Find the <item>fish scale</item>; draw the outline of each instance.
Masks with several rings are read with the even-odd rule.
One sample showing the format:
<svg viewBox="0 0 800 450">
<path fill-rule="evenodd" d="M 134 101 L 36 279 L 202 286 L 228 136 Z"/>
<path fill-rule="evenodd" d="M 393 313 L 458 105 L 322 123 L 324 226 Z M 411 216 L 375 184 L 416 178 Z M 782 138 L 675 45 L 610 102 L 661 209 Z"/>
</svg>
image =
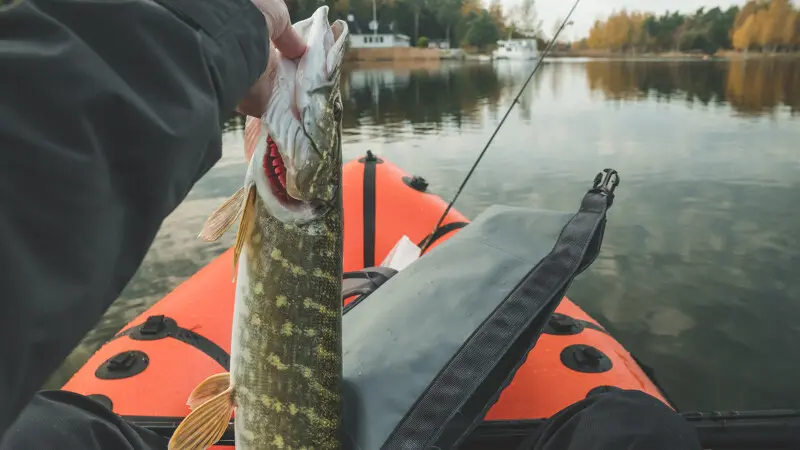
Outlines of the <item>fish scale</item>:
<svg viewBox="0 0 800 450">
<path fill-rule="evenodd" d="M 339 449 L 341 360 L 341 329 L 342 215 L 340 201 L 317 220 L 301 225 L 287 225 L 266 214 L 257 214 L 252 236 L 248 237 L 239 264 L 239 274 L 246 277 L 247 283 L 237 297 L 234 326 L 247 331 L 233 342 L 231 371 L 235 403 L 247 413 L 236 419 L 237 445 L 244 449 L 253 447 L 257 441 L 275 442 L 275 448 Z M 252 353 L 267 354 L 266 363 L 253 358 Z M 260 199 L 256 200 L 256 211 L 265 211 Z M 261 398 L 254 398 L 253 390 L 265 393 Z M 246 391 L 236 386 L 249 386 Z"/>
</svg>

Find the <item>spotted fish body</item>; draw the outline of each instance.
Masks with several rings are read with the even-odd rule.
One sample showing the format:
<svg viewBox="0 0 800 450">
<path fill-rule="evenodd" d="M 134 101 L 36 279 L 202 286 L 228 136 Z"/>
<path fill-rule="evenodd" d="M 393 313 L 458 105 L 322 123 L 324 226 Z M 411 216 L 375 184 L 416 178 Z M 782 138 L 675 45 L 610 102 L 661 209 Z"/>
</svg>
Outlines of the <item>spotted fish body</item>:
<svg viewBox="0 0 800 450">
<path fill-rule="evenodd" d="M 231 368 L 234 401 L 237 406 L 235 425 L 237 449 L 339 449 L 341 356 L 342 215 L 340 194 L 334 204 L 317 220 L 299 225 L 285 224 L 266 213 L 261 200 L 256 200 L 255 228 L 245 244 L 239 260 L 238 282 L 234 315 Z"/>
<path fill-rule="evenodd" d="M 262 120 L 249 119 L 245 132 L 246 147 L 253 150 L 244 186 L 208 219 L 199 237 L 215 241 L 241 216 L 234 252 L 236 288 L 232 329 L 230 372 L 212 375 L 195 388 L 186 403 L 192 410 L 170 439 L 169 450 L 205 449 L 217 442 L 226 430 L 231 414 L 235 412 L 236 450 L 340 450 L 341 408 L 340 388 L 342 369 L 341 305 L 343 244 L 341 127 L 342 107 L 338 84 L 347 31 L 346 23 L 338 20 L 331 26 L 327 20 L 328 6 L 322 6 L 309 19 L 293 25 L 307 41 L 308 50 L 299 62 L 279 60 L 278 90 Z M 290 112 L 293 105 L 300 106 L 297 118 Z"/>
</svg>

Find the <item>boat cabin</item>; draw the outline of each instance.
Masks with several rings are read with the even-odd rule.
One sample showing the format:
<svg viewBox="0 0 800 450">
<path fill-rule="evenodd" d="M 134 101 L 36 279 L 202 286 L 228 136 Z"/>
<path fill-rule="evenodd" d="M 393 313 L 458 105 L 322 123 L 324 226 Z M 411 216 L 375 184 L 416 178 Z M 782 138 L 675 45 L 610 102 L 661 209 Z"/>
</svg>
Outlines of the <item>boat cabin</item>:
<svg viewBox="0 0 800 450">
<path fill-rule="evenodd" d="M 384 33 L 370 34 L 352 34 L 350 37 L 350 48 L 379 48 L 402 47 L 410 47 L 410 37 L 402 34 Z"/>
<path fill-rule="evenodd" d="M 496 42 L 498 46 L 492 55 L 496 58 L 519 59 L 535 59 L 538 55 L 538 49 L 536 39 L 511 39 L 509 40 L 500 40 Z"/>
</svg>

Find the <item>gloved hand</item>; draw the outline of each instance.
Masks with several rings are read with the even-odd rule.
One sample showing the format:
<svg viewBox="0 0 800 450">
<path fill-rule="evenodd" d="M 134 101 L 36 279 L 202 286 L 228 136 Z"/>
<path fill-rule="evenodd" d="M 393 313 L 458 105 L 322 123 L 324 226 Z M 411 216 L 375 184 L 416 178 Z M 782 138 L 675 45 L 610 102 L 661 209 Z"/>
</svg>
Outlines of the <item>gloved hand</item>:
<svg viewBox="0 0 800 450">
<path fill-rule="evenodd" d="M 273 90 L 273 85 L 277 74 L 278 62 L 281 57 L 295 60 L 301 57 L 306 51 L 306 43 L 291 25 L 289 14 L 284 0 L 251 0 L 254 4 L 265 16 L 270 36 L 270 53 L 267 66 L 263 74 L 250 89 L 245 97 L 239 104 L 237 109 L 240 113 L 259 118 L 263 115 L 270 100 Z"/>
</svg>

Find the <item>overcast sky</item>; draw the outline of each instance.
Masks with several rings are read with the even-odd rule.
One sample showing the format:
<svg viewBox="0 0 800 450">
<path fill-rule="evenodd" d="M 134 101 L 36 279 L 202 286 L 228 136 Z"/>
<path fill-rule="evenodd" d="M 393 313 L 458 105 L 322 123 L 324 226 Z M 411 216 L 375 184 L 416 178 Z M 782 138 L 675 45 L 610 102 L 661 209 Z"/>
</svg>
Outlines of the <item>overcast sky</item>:
<svg viewBox="0 0 800 450">
<path fill-rule="evenodd" d="M 562 33 L 560 40 L 573 40 L 586 36 L 589 30 L 596 19 L 608 16 L 612 11 L 623 9 L 654 12 L 660 14 L 667 10 L 673 11 L 677 9 L 682 12 L 692 12 L 702 6 L 709 8 L 716 6 L 723 8 L 736 4 L 742 5 L 746 0 L 589 0 L 581 0 L 571 18 L 576 23 L 570 28 L 566 28 Z M 548 36 L 553 34 L 554 22 L 565 17 L 571 8 L 574 0 L 536 0 L 536 9 L 539 17 L 543 22 L 543 30 Z M 521 0 L 502 0 L 505 7 L 519 4 Z M 484 2 L 487 6 L 491 1 L 485 0 Z"/>
</svg>

